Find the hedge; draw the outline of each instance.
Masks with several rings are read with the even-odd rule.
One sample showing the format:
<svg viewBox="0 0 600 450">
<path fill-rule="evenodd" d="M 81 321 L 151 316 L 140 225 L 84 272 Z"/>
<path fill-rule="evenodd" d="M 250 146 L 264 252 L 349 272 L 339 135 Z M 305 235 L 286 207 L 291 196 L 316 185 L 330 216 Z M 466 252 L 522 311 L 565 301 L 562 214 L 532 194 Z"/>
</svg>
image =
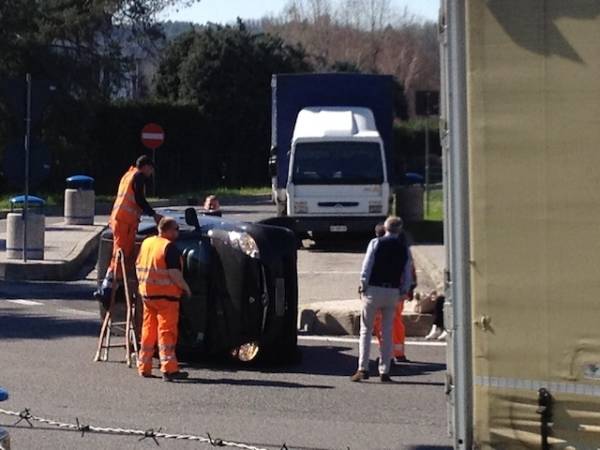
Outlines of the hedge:
<svg viewBox="0 0 600 450">
<path fill-rule="evenodd" d="M 114 194 L 119 178 L 130 164 L 141 154 L 152 154 L 140 143 L 141 128 L 148 122 L 156 122 L 164 128 L 166 136 L 165 144 L 156 151 L 157 167 L 157 194 L 164 196 L 198 191 L 210 187 L 266 186 L 270 183 L 267 164 L 270 142 L 270 117 L 248 117 L 244 123 L 233 123 L 226 118 L 216 119 L 195 106 L 160 103 L 135 103 L 128 102 L 84 107 L 70 114 L 51 110 L 44 124 L 43 140 L 51 149 L 53 163 L 50 178 L 36 191 L 53 192 L 63 190 L 65 177 L 75 174 L 85 174 L 96 178 L 96 191 L 100 194 Z M 400 123 L 394 127 L 394 163 L 397 173 L 408 171 L 423 173 L 425 132 L 422 128 Z M 430 130 L 432 156 L 439 159 L 439 140 L 437 129 Z M 19 190 L 4 184 L 0 188 L 5 193 Z M 0 140 L 6 139 L 0 133 Z"/>
</svg>

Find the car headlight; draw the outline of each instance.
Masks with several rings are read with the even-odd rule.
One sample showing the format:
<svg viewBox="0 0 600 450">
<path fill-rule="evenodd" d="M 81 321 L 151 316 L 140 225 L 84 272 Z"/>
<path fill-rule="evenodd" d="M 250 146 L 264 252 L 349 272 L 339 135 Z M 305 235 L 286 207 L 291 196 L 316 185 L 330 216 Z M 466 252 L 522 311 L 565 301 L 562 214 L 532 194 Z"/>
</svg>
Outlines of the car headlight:
<svg viewBox="0 0 600 450">
<path fill-rule="evenodd" d="M 306 201 L 295 201 L 294 204 L 294 213 L 299 214 L 303 214 L 308 213 L 308 205 Z"/>
<path fill-rule="evenodd" d="M 382 203 L 378 201 L 374 202 L 372 201 L 370 202 L 369 203 L 369 213 L 382 213 L 383 207 L 382 208 Z"/>
<path fill-rule="evenodd" d="M 260 253 L 256 242 L 248 233 L 244 232 L 230 231 L 228 235 L 230 243 L 233 247 L 241 251 L 248 256 L 256 259 L 260 258 Z"/>
</svg>

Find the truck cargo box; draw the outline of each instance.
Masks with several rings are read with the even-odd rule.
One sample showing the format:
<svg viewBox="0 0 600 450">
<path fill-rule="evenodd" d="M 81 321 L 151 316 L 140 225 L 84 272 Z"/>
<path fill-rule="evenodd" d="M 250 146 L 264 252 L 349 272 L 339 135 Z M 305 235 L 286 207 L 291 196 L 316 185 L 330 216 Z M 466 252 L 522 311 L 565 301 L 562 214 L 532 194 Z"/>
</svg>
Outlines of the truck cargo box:
<svg viewBox="0 0 600 450">
<path fill-rule="evenodd" d="M 345 106 L 369 108 L 374 114 L 377 127 L 384 142 L 390 184 L 394 179 L 392 170 L 393 166 L 391 155 L 392 151 L 393 99 L 393 77 L 385 75 L 371 75 L 339 73 L 329 74 L 282 74 L 274 75 L 272 81 L 272 154 L 277 160 L 277 188 L 285 189 L 287 183 L 289 166 L 289 152 L 294 128 L 298 114 L 303 108 L 324 106 L 331 107 Z"/>
<path fill-rule="evenodd" d="M 468 223 L 456 221 L 451 226 L 469 230 L 466 239 L 470 251 L 462 263 L 467 270 L 470 295 L 467 299 L 458 297 L 455 302 L 469 301 L 471 357 L 464 362 L 472 368 L 472 447 L 479 449 L 595 449 L 600 447 L 600 299 L 600 236 L 600 2 L 587 0 L 467 0 L 459 3 L 466 5 L 465 36 L 466 111 L 460 115 L 458 107 L 450 109 L 449 122 L 466 121 L 468 189 L 467 207 Z M 540 391 L 543 387 L 551 396 L 548 409 L 540 408 Z M 461 240 L 450 241 L 452 252 L 461 252 Z M 452 277 L 461 270 L 456 265 L 449 270 L 454 286 L 461 281 Z M 468 440 L 456 442 L 456 448 L 462 448 Z M 544 439 L 544 421 L 549 435 Z M 460 78 L 460 70 L 451 74 Z"/>
</svg>

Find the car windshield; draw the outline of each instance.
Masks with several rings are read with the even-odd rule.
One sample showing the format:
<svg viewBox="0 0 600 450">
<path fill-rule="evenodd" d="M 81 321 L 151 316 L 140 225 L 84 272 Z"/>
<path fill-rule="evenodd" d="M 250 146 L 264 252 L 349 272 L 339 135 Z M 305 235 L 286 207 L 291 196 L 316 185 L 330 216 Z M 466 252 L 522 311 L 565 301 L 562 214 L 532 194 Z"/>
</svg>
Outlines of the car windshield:
<svg viewBox="0 0 600 450">
<path fill-rule="evenodd" d="M 381 152 L 379 143 L 367 142 L 317 142 L 313 143 L 298 143 L 295 148 L 292 180 L 294 184 L 302 185 L 311 184 L 382 184 L 384 180 Z"/>
</svg>

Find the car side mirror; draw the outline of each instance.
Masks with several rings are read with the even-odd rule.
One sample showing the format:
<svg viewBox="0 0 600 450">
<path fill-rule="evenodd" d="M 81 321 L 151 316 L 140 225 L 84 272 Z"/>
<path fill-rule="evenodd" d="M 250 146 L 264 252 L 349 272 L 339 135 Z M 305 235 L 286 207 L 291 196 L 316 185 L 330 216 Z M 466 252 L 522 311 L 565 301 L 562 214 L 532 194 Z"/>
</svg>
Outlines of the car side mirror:
<svg viewBox="0 0 600 450">
<path fill-rule="evenodd" d="M 200 226 L 197 213 L 195 209 L 195 208 L 190 207 L 185 210 L 185 220 L 187 225 L 194 227 L 197 232 L 200 228 Z"/>
</svg>

